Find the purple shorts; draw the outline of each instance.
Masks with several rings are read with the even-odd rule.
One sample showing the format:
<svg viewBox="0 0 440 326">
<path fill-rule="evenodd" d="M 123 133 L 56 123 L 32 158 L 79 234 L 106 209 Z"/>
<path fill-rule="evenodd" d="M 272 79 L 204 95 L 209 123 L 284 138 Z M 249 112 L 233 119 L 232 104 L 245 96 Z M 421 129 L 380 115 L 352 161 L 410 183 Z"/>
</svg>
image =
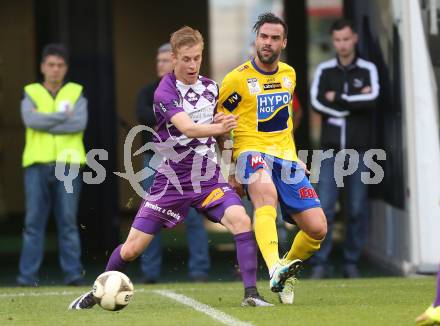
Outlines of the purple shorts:
<svg viewBox="0 0 440 326">
<path fill-rule="evenodd" d="M 220 223 L 226 209 L 233 205 L 242 205 L 240 198 L 230 186 L 225 182 L 215 182 L 206 183 L 201 187 L 200 191 L 195 191 L 191 185 L 183 185 L 180 190 L 176 189 L 173 185 L 168 185 L 165 191 L 160 180 L 156 177 L 149 194 L 142 203 L 133 222 L 132 227 L 148 234 L 157 234 L 163 228 L 172 228 L 183 221 L 187 215 L 190 207 L 196 208 L 198 212 L 204 215 L 213 222 Z"/>
</svg>

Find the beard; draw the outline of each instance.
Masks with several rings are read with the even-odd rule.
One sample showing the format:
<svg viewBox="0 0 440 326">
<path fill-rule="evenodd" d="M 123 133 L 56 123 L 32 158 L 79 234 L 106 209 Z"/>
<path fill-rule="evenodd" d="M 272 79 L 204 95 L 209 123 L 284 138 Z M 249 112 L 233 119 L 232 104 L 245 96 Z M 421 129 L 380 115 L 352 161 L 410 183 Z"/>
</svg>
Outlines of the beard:
<svg viewBox="0 0 440 326">
<path fill-rule="evenodd" d="M 272 64 L 279 58 L 279 54 L 281 53 L 277 53 L 271 50 L 272 52 L 272 54 L 268 57 L 264 57 L 263 52 L 262 54 L 262 50 L 258 49 L 257 51 L 257 55 L 260 61 L 265 64 Z"/>
</svg>

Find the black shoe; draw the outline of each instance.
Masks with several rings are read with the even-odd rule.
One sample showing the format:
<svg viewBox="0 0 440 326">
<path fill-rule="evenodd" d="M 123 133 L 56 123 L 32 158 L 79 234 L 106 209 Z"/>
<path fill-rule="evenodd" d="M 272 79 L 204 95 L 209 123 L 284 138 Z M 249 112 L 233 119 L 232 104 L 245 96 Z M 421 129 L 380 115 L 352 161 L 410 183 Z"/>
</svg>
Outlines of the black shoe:
<svg viewBox="0 0 440 326">
<path fill-rule="evenodd" d="M 355 278 L 360 278 L 361 276 L 359 270 L 357 266 L 353 264 L 349 264 L 351 265 L 345 265 L 343 269 L 343 274 L 344 278 L 354 279 Z"/>
<path fill-rule="evenodd" d="M 329 273 L 328 271 L 328 267 L 324 265 L 315 265 L 312 269 L 311 276 L 310 274 L 310 279 L 320 279 L 327 278 Z"/>
</svg>

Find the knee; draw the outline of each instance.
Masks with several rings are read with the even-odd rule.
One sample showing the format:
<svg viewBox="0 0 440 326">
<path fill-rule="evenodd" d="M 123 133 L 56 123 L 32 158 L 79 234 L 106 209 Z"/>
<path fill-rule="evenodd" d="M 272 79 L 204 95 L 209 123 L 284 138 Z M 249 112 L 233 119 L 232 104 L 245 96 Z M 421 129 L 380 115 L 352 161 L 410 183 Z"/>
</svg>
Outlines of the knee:
<svg viewBox="0 0 440 326">
<path fill-rule="evenodd" d="M 317 228 L 313 234 L 313 237 L 316 239 L 322 240 L 326 237 L 327 233 L 327 224 L 328 223 L 324 222 Z"/>
<path fill-rule="evenodd" d="M 237 234 L 251 231 L 252 229 L 250 218 L 245 214 L 241 214 L 236 216 L 231 222 L 231 230 L 233 234 Z"/>
<path fill-rule="evenodd" d="M 322 216 L 320 216 L 308 231 L 308 235 L 312 238 L 318 240 L 322 240 L 326 237 L 327 231 L 327 222 L 324 214 L 322 212 Z"/>
<path fill-rule="evenodd" d="M 24 231 L 26 232 L 35 233 L 42 233 L 45 231 L 46 225 L 47 224 L 40 222 L 42 221 L 37 218 L 27 218 L 25 221 L 24 227 Z"/>
<path fill-rule="evenodd" d="M 141 255 L 142 251 L 136 244 L 134 241 L 126 241 L 122 247 L 121 250 L 121 258 L 125 261 L 129 262 L 134 260 L 139 256 Z"/>
<path fill-rule="evenodd" d="M 78 234 L 78 228 L 75 223 L 70 225 L 65 225 L 62 227 L 57 229 L 60 236 L 64 237 L 77 236 Z"/>
<path fill-rule="evenodd" d="M 44 237 L 45 232 L 44 231 L 44 230 L 39 229 L 35 227 L 29 226 L 25 226 L 25 227 L 23 230 L 23 235 L 26 237 Z"/>
</svg>

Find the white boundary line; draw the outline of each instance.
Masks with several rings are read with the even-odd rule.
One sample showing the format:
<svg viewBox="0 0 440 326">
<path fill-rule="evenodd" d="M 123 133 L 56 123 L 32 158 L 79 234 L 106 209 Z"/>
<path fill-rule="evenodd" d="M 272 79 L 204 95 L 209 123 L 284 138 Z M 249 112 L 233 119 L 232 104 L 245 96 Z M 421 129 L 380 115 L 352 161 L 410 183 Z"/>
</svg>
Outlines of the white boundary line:
<svg viewBox="0 0 440 326">
<path fill-rule="evenodd" d="M 223 324 L 231 326 L 249 326 L 253 324 L 247 322 L 243 322 L 231 316 L 208 305 L 204 304 L 184 295 L 175 293 L 175 292 L 168 290 L 153 290 L 152 292 L 156 293 L 160 295 L 164 296 L 179 302 L 207 315 Z"/>
<path fill-rule="evenodd" d="M 29 296 L 29 297 L 52 296 L 60 296 L 77 295 L 85 293 L 88 290 L 86 289 L 83 291 L 53 291 L 39 292 L 35 291 L 25 292 L 12 292 L 2 293 L 1 288 L 0 289 L 0 298 L 5 298 L 24 297 Z M 201 290 L 199 288 L 179 288 L 173 290 L 182 291 L 190 291 L 192 292 Z M 145 288 L 141 288 L 137 290 L 135 288 L 135 293 L 150 293 L 155 290 L 143 289 Z M 231 287 L 222 288 L 222 291 L 235 291 L 238 289 Z"/>
<path fill-rule="evenodd" d="M 251 326 L 252 324 L 247 322 L 243 322 L 227 314 L 208 305 L 204 304 L 184 295 L 176 293 L 170 290 L 147 290 L 142 288 L 134 291 L 137 293 L 155 293 L 166 297 L 188 306 L 195 310 L 203 313 L 218 321 L 223 324 L 231 326 Z M 83 293 L 86 291 L 57 291 L 37 292 L 33 291 L 33 292 L 0 293 L 0 298 L 32 297 L 55 296 L 75 296 Z M 192 290 L 190 288 L 185 290 Z"/>
<path fill-rule="evenodd" d="M 36 292 L 26 292 L 4 293 L 0 293 L 0 298 L 6 298 L 23 297 L 27 297 L 27 296 L 31 297 L 52 296 L 60 296 L 77 295 L 85 293 L 88 290 L 83 290 L 85 291 L 58 291 Z M 135 290 L 135 293 L 148 293 L 152 291 L 150 290 L 146 290 L 142 288 L 138 290 Z"/>
<path fill-rule="evenodd" d="M 78 295 L 84 292 L 74 291 L 53 291 L 51 292 L 29 292 L 9 293 L 0 293 L 0 298 L 6 298 L 21 297 L 25 297 L 29 296 L 30 297 L 51 296 L 59 296 Z"/>
</svg>

